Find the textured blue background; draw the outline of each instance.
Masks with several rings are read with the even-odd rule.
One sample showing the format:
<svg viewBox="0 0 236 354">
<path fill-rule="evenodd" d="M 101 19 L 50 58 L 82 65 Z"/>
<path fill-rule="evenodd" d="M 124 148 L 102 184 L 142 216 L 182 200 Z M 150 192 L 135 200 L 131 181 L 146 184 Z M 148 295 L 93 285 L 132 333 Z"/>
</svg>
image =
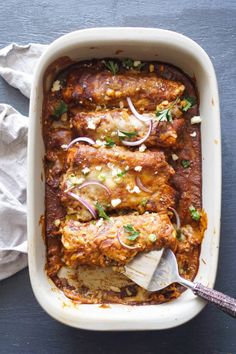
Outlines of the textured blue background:
<svg viewBox="0 0 236 354">
<path fill-rule="evenodd" d="M 236 297 L 236 233 L 235 229 L 236 209 L 236 118 L 235 114 L 236 72 L 235 66 L 236 58 L 236 1 L 200 0 L 196 1 L 174 0 L 145 1 L 125 0 L 69 0 L 65 1 L 55 0 L 42 1 L 30 0 L 9 0 L 0 2 L 0 46 L 2 47 L 14 41 L 20 43 L 37 42 L 48 43 L 62 34 L 82 28 L 112 26 L 132 26 L 155 27 L 174 30 L 189 36 L 200 44 L 211 57 L 217 73 L 221 102 L 221 111 L 223 154 L 223 190 L 221 242 L 218 274 L 216 284 L 216 288 Z M 236 353 L 236 321 L 209 305 L 202 313 L 190 322 L 178 328 L 159 332 L 148 332 L 104 333 L 76 330 L 65 326 L 51 319 L 38 305 L 31 291 L 27 269 L 0 283 L 0 354 L 47 353 L 51 354 L 68 353 L 122 353 L 149 354 L 153 353 L 170 354 L 217 354 Z M 1 79 L 0 84 L 0 93 L 1 101 L 12 105 L 24 114 L 28 114 L 28 100 Z"/>
</svg>

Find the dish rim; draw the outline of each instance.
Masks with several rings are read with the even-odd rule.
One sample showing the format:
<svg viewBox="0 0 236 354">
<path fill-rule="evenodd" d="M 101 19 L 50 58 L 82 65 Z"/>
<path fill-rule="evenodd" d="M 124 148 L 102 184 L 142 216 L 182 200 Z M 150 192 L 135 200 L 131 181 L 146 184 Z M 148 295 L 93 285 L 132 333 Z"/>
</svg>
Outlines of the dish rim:
<svg viewBox="0 0 236 354">
<path fill-rule="evenodd" d="M 28 173 L 27 194 L 28 216 L 27 220 L 28 230 L 29 268 L 31 284 L 36 298 L 45 311 L 53 317 L 61 322 L 74 327 L 87 329 L 106 330 L 131 330 L 154 329 L 164 329 L 171 328 L 186 322 L 198 314 L 205 307 L 205 302 L 199 299 L 194 299 L 194 306 L 191 310 L 185 303 L 181 304 L 183 310 L 189 312 L 184 316 L 177 312 L 171 324 L 167 316 L 160 317 L 158 322 L 156 317 L 158 310 L 149 311 L 148 318 L 143 312 L 142 316 L 143 320 L 140 322 L 140 314 L 144 310 L 138 310 L 147 306 L 134 306 L 124 305 L 112 304 L 113 311 L 109 315 L 109 309 L 86 311 L 79 311 L 80 315 L 71 308 L 61 312 L 58 304 L 45 296 L 48 292 L 45 286 L 45 278 L 42 285 L 39 285 L 40 273 L 37 272 L 36 261 L 37 254 L 35 241 L 36 227 L 35 202 L 35 195 L 36 187 L 34 179 L 36 171 L 33 169 L 36 151 L 36 147 L 34 146 L 36 134 L 36 120 L 41 116 L 41 112 L 37 111 L 36 103 L 38 99 L 41 79 L 46 68 L 50 63 L 51 58 L 61 51 L 61 46 L 66 46 L 67 50 L 81 43 L 88 43 L 96 41 L 106 43 L 111 42 L 122 41 L 126 43 L 130 41 L 138 42 L 142 43 L 147 36 L 150 42 L 163 43 L 170 46 L 186 50 L 190 48 L 194 53 L 195 58 L 201 62 L 209 76 L 208 79 L 211 84 L 211 88 L 214 92 L 214 96 L 215 103 L 214 112 L 216 139 L 218 139 L 218 148 L 217 146 L 218 160 L 217 167 L 215 167 L 216 175 L 216 185 L 217 193 L 215 209 L 215 219 L 214 224 L 216 228 L 215 237 L 216 246 L 214 250 L 213 263 L 214 272 L 211 275 L 210 287 L 214 285 L 217 269 L 219 240 L 220 220 L 221 194 L 221 150 L 219 97 L 216 78 L 213 66 L 210 59 L 204 50 L 195 42 L 189 38 L 173 31 L 152 28 L 126 27 L 106 27 L 102 28 L 94 28 L 75 31 L 60 37 L 51 44 L 49 46 L 39 60 L 34 75 L 32 86 L 30 104 L 30 114 L 28 148 Z M 159 305 L 148 305 L 149 309 L 156 306 L 164 308 L 175 303 L 181 302 L 179 298 L 174 301 Z M 128 307 L 121 316 L 116 310 L 117 307 Z M 90 308 L 98 305 L 85 305 L 81 304 L 78 308 L 90 306 Z M 127 314 L 132 317 L 127 318 Z M 99 321 L 100 326 L 96 323 Z"/>
</svg>

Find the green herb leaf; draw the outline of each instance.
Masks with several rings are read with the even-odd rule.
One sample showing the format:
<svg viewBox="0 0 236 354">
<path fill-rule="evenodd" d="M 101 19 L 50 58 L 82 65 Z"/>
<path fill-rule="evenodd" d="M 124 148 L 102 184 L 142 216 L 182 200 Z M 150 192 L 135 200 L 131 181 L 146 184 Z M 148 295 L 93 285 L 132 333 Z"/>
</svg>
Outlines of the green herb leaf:
<svg viewBox="0 0 236 354">
<path fill-rule="evenodd" d="M 58 118 L 63 114 L 68 111 L 68 107 L 66 103 L 64 101 L 60 101 L 60 102 L 55 108 L 53 114 L 55 116 Z"/>
<path fill-rule="evenodd" d="M 113 76 L 114 75 L 119 71 L 119 67 L 117 63 L 111 60 L 110 60 L 106 62 L 105 65 L 108 70 L 112 72 Z"/>
<path fill-rule="evenodd" d="M 185 99 L 184 97 L 185 104 L 186 102 L 185 106 L 181 109 L 185 112 L 187 111 L 196 104 L 196 100 L 195 97 L 186 97 Z"/>
<path fill-rule="evenodd" d="M 128 171 L 124 170 L 116 175 L 118 176 L 116 177 L 123 177 L 127 172 Z"/>
<path fill-rule="evenodd" d="M 133 226 L 130 224 L 126 224 L 128 225 L 124 225 L 123 227 L 125 231 L 129 234 L 127 237 L 128 240 L 132 241 L 137 240 L 135 239 L 139 236 L 140 232 L 135 230 Z"/>
<path fill-rule="evenodd" d="M 106 140 L 105 146 L 108 147 L 114 147 L 112 146 L 116 145 L 112 138 L 108 137 L 105 137 L 105 142 Z"/>
<path fill-rule="evenodd" d="M 148 199 L 147 198 L 143 198 L 140 203 L 141 206 L 145 207 L 148 201 Z"/>
<path fill-rule="evenodd" d="M 157 236 L 154 234 L 150 234 L 148 237 L 148 238 L 151 242 L 155 242 L 157 240 Z"/>
<path fill-rule="evenodd" d="M 146 63 L 142 62 L 137 66 L 134 68 L 138 69 L 140 72 L 144 66 L 145 68 Z"/>
<path fill-rule="evenodd" d="M 181 229 L 177 229 L 176 232 L 176 238 L 180 241 L 184 241 L 185 238 L 183 234 L 182 233 Z"/>
<path fill-rule="evenodd" d="M 103 206 L 98 202 L 96 202 L 96 205 L 95 205 L 98 211 L 99 217 L 103 218 L 104 219 L 109 220 L 109 216 L 105 213 Z"/>
<path fill-rule="evenodd" d="M 192 204 L 189 208 L 192 219 L 196 221 L 199 221 L 200 217 L 200 214 L 198 210 L 197 210 Z"/>
<path fill-rule="evenodd" d="M 118 134 L 120 139 L 124 139 L 126 137 L 131 138 L 137 135 L 138 133 L 134 131 L 132 132 L 119 131 Z M 120 132 L 122 135 L 119 135 Z M 122 136 L 123 135 L 125 136 Z"/>
<path fill-rule="evenodd" d="M 186 169 L 190 167 L 190 163 L 191 164 L 189 160 L 182 159 L 184 160 L 181 161 L 181 163 L 184 169 L 185 168 Z"/>
<path fill-rule="evenodd" d="M 166 121 L 172 123 L 173 121 L 171 111 L 172 106 L 168 108 L 161 111 L 157 111 L 156 114 L 157 118 L 158 116 L 158 121 Z"/>
<path fill-rule="evenodd" d="M 133 60 L 129 58 L 126 58 L 122 60 L 122 66 L 126 68 L 127 69 L 129 69 L 133 67 L 134 60 L 133 62 Z"/>
</svg>

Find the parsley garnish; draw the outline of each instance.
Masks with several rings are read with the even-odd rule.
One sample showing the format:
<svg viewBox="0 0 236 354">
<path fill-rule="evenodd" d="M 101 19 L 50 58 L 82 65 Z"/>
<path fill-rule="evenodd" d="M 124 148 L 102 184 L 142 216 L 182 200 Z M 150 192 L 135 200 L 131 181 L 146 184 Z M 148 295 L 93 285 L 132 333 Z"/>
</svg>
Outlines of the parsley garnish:
<svg viewBox="0 0 236 354">
<path fill-rule="evenodd" d="M 125 231 L 129 234 L 127 237 L 128 240 L 132 241 L 137 240 L 135 239 L 139 236 L 140 232 L 135 230 L 133 226 L 130 224 L 126 224 L 128 225 L 124 225 L 123 227 Z"/>
<path fill-rule="evenodd" d="M 199 221 L 200 217 L 200 214 L 198 210 L 197 210 L 192 204 L 189 208 L 192 219 L 196 221 Z"/>
<path fill-rule="evenodd" d="M 128 172 L 125 170 L 117 174 L 117 177 L 122 177 Z"/>
<path fill-rule="evenodd" d="M 60 101 L 60 102 L 54 109 L 53 115 L 57 117 L 58 118 L 63 114 L 67 112 L 68 111 L 68 107 L 66 103 L 64 101 Z"/>
<path fill-rule="evenodd" d="M 183 159 L 181 162 L 181 163 L 183 167 L 184 169 L 185 167 L 185 169 L 190 167 L 190 161 L 188 160 Z"/>
<path fill-rule="evenodd" d="M 108 147 L 113 147 L 115 144 L 115 142 L 113 141 L 114 140 L 109 137 L 105 137 L 105 142 L 106 140 L 105 146 Z"/>
<path fill-rule="evenodd" d="M 122 66 L 126 68 L 127 69 L 129 69 L 133 67 L 133 60 L 129 58 L 126 58 L 122 60 Z"/>
<path fill-rule="evenodd" d="M 131 138 L 137 135 L 138 133 L 134 131 L 132 132 L 119 131 L 119 133 L 123 134 L 121 135 L 118 134 L 120 139 L 124 139 L 126 137 Z M 125 136 L 122 136 L 123 135 Z"/>
<path fill-rule="evenodd" d="M 99 217 L 103 218 L 104 219 L 109 220 L 109 216 L 105 213 L 104 209 L 100 203 L 98 202 L 96 202 L 96 205 L 95 205 L 98 211 Z"/>
<path fill-rule="evenodd" d="M 181 109 L 185 112 L 187 111 L 196 104 L 196 100 L 195 97 L 186 97 L 185 99 L 184 97 L 185 104 L 186 102 L 185 106 Z"/>
<path fill-rule="evenodd" d="M 115 62 L 111 60 L 110 60 L 106 62 L 105 65 L 108 70 L 111 71 L 112 74 L 114 75 L 118 72 L 119 68 L 118 64 Z"/>
</svg>

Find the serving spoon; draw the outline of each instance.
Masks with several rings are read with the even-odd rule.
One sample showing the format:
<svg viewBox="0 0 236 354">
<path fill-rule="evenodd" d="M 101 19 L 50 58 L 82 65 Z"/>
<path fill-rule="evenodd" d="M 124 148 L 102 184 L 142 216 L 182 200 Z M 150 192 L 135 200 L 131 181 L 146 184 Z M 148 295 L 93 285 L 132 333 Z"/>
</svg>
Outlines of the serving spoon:
<svg viewBox="0 0 236 354">
<path fill-rule="evenodd" d="M 223 311 L 235 318 L 236 318 L 236 299 L 235 299 L 215 290 L 202 285 L 202 284 L 185 279 L 179 275 L 177 260 L 173 252 L 169 249 L 163 249 L 159 251 L 154 251 L 144 254 L 140 254 L 125 266 L 125 270 L 124 274 L 134 282 L 149 291 L 152 292 L 160 290 L 175 282 L 176 282 L 192 290 L 194 294 L 217 306 Z"/>
</svg>

